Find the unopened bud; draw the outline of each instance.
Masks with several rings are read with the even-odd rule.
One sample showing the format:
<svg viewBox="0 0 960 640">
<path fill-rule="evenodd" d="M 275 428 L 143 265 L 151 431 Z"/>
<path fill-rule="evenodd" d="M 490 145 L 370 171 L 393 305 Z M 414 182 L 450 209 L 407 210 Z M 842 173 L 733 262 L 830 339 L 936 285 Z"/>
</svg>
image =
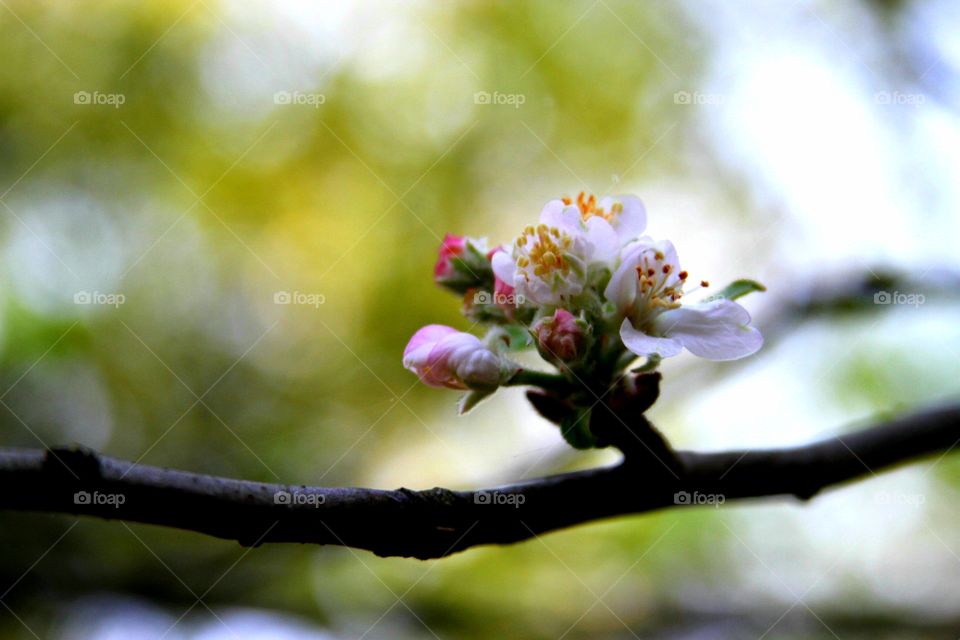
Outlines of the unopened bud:
<svg viewBox="0 0 960 640">
<path fill-rule="evenodd" d="M 492 270 L 486 255 L 485 240 L 447 234 L 441 244 L 437 261 L 434 268 L 434 280 L 438 284 L 459 293 L 463 293 L 469 289 L 489 284 L 492 280 Z"/>
<path fill-rule="evenodd" d="M 569 363 L 580 359 L 585 353 L 588 337 L 588 329 L 583 322 L 579 320 L 568 311 L 564 309 L 557 309 L 553 316 L 541 319 L 535 326 L 533 330 L 540 352 L 548 361 Z"/>
</svg>

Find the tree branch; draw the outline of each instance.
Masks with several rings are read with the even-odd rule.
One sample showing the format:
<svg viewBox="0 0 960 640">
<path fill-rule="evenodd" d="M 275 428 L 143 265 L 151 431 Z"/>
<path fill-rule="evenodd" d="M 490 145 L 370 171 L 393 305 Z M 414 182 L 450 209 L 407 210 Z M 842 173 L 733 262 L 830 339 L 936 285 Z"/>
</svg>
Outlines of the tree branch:
<svg viewBox="0 0 960 640">
<path fill-rule="evenodd" d="M 722 496 L 725 501 L 788 494 L 807 500 L 826 487 L 865 476 L 918 457 L 951 451 L 960 439 L 960 404 L 910 414 L 867 429 L 798 447 L 712 453 L 676 452 L 680 467 L 634 456 L 618 466 L 557 475 L 482 491 L 454 491 L 438 488 L 424 491 L 305 487 L 248 482 L 130 463 L 80 449 L 0 449 L 0 505 L 1 509 L 86 515 L 179 528 L 235 540 L 247 546 L 273 541 L 342 545 L 366 549 L 382 556 L 442 557 L 476 545 L 510 543 L 561 528 L 600 519 L 697 503 L 683 495 Z"/>
<path fill-rule="evenodd" d="M 861 313 L 875 313 L 896 308 L 890 297 L 893 293 L 909 293 L 922 296 L 924 302 L 943 301 L 956 301 L 960 292 L 960 271 L 930 265 L 912 270 L 892 270 L 877 265 L 862 272 L 826 273 L 817 278 L 804 280 L 779 288 L 784 294 L 771 302 L 755 320 L 757 325 L 762 328 L 766 345 L 781 338 L 803 322 L 833 316 L 851 315 Z M 886 293 L 887 297 L 880 301 L 875 297 L 879 293 Z"/>
</svg>

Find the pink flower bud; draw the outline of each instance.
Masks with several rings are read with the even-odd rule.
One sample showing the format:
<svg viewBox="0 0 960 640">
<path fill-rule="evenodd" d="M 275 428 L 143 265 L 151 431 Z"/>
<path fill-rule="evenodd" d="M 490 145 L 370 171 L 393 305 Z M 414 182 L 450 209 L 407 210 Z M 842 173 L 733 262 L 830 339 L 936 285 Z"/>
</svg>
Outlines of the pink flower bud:
<svg viewBox="0 0 960 640">
<path fill-rule="evenodd" d="M 417 374 L 422 382 L 430 386 L 457 389 L 497 387 L 500 383 L 503 370 L 501 358 L 484 346 L 477 337 L 442 325 L 428 325 L 416 332 L 404 350 L 403 366 Z"/>
<path fill-rule="evenodd" d="M 515 288 L 502 280 L 495 276 L 494 289 L 494 299 L 497 305 L 506 310 L 512 311 L 516 306 L 515 302 L 516 298 Z"/>
<path fill-rule="evenodd" d="M 556 310 L 554 316 L 541 319 L 534 328 L 540 352 L 551 362 L 572 362 L 583 355 L 586 347 L 586 332 L 574 315 L 562 308 Z"/>
<path fill-rule="evenodd" d="M 439 249 L 439 256 L 434 268 L 434 277 L 436 282 L 441 283 L 455 274 L 452 262 L 452 258 L 462 258 L 467 242 L 466 237 L 450 234 L 446 234 Z"/>
</svg>

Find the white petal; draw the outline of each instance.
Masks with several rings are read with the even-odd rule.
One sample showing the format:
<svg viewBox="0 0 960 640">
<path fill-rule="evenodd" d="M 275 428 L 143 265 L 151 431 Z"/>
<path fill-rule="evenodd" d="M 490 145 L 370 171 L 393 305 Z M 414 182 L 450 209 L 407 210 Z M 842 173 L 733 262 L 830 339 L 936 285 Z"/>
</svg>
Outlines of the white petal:
<svg viewBox="0 0 960 640">
<path fill-rule="evenodd" d="M 529 282 L 521 276 L 516 277 L 515 291 L 518 296 L 523 296 L 526 301 L 539 305 L 550 305 L 558 303 L 559 299 L 549 284 L 539 277 L 530 277 Z"/>
<path fill-rule="evenodd" d="M 634 328 L 629 319 L 625 318 L 620 329 L 620 336 L 625 346 L 632 352 L 641 356 L 647 356 L 655 354 L 665 358 L 677 355 L 682 351 L 683 346 L 676 340 L 666 337 L 657 337 L 648 335 Z"/>
<path fill-rule="evenodd" d="M 561 200 L 552 200 L 545 205 L 539 217 L 539 222 L 548 226 L 557 228 L 571 235 L 578 235 L 581 231 L 581 217 L 578 209 L 574 206 L 565 205 Z"/>
<path fill-rule="evenodd" d="M 708 303 L 685 305 L 681 308 L 664 312 L 655 319 L 654 323 L 657 333 L 674 338 L 695 355 L 712 360 L 732 360 L 741 358 L 755 353 L 763 344 L 763 337 L 756 328 L 749 326 L 751 320 L 748 312 L 737 303 L 729 300 L 717 300 Z"/>
<path fill-rule="evenodd" d="M 444 325 L 432 324 L 421 328 L 413 335 L 405 348 L 403 358 L 404 366 L 409 368 L 425 361 L 429 353 L 438 342 L 446 337 L 457 333 L 456 329 Z"/>
<path fill-rule="evenodd" d="M 614 303 L 620 313 L 624 313 L 635 303 L 637 292 L 637 274 L 636 267 L 640 265 L 645 252 L 657 250 L 661 243 L 654 243 L 651 238 L 644 237 L 628 244 L 621 252 L 621 263 L 614 272 L 604 292 L 605 299 Z"/>
<path fill-rule="evenodd" d="M 624 245 L 621 251 L 621 260 L 625 260 L 632 255 L 646 247 L 654 246 L 655 242 L 650 236 L 641 236 Z"/>
<path fill-rule="evenodd" d="M 430 367 L 438 367 L 451 370 L 455 369 L 458 363 L 475 351 L 483 348 L 479 339 L 471 334 L 463 332 L 457 332 L 446 337 L 439 341 L 431 351 L 426 361 L 426 365 Z"/>
<path fill-rule="evenodd" d="M 681 270 L 677 252 L 673 244 L 668 240 L 661 240 L 654 243 L 654 250 L 659 251 L 664 254 L 664 258 L 663 263 L 670 266 L 670 272 L 666 279 L 667 286 L 676 286 L 679 282 L 679 274 Z"/>
<path fill-rule="evenodd" d="M 673 244 L 668 240 L 653 241 L 650 237 L 642 237 L 627 244 L 621 252 L 622 260 L 626 262 L 631 262 L 635 267 L 640 265 L 645 255 L 652 264 L 655 260 L 654 255 L 658 252 L 664 255 L 662 264 L 670 266 L 669 273 L 665 279 L 667 286 L 676 286 L 679 282 L 679 274 L 681 270 L 677 252 Z"/>
<path fill-rule="evenodd" d="M 618 313 L 625 313 L 634 303 L 637 293 L 637 282 L 636 263 L 625 259 L 614 272 L 604 292 L 604 297 L 616 306 Z"/>
<path fill-rule="evenodd" d="M 643 233 L 646 227 L 646 212 L 642 201 L 637 197 L 629 195 L 619 195 L 613 197 L 609 205 L 604 206 L 608 209 L 615 202 L 621 202 L 623 209 L 615 221 L 614 227 L 622 244 L 639 236 Z"/>
<path fill-rule="evenodd" d="M 475 349 L 483 345 L 481 342 L 474 334 L 458 331 L 455 333 L 449 334 L 437 343 L 438 350 L 446 351 L 452 353 L 466 349 Z"/>
<path fill-rule="evenodd" d="M 515 286 L 515 282 L 516 264 L 514 259 L 505 251 L 498 251 L 492 255 L 491 263 L 493 271 L 498 278 L 511 286 Z"/>
<path fill-rule="evenodd" d="M 465 356 L 458 359 L 456 363 L 456 375 L 467 384 L 471 386 L 485 387 L 498 385 L 500 380 L 501 366 L 500 359 L 492 352 L 486 349 L 480 348 L 468 352 Z"/>
<path fill-rule="evenodd" d="M 610 223 L 600 217 L 591 217 L 586 223 L 586 236 L 590 247 L 589 260 L 595 262 L 603 262 L 608 263 L 614 260 L 620 247 L 620 243 L 617 235 Z"/>
</svg>

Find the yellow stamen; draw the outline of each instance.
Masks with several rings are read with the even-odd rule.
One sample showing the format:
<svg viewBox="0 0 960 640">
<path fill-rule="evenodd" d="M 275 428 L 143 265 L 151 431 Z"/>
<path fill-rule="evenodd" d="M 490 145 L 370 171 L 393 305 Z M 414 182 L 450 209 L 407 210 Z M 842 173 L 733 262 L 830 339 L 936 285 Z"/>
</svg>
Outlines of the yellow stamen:
<svg viewBox="0 0 960 640">
<path fill-rule="evenodd" d="M 623 212 L 623 203 L 617 202 L 611 205 L 609 212 L 598 206 L 597 198 L 592 194 L 587 195 L 585 192 L 580 192 L 576 199 L 576 205 L 580 212 L 582 221 L 585 222 L 592 217 L 600 217 L 611 223 Z M 575 203 L 570 197 L 563 197 L 562 201 L 567 207 Z"/>
<path fill-rule="evenodd" d="M 549 227 L 543 223 L 535 227 L 527 227 L 524 231 L 524 235 L 517 239 L 517 247 L 524 253 L 516 259 L 518 267 L 525 269 L 532 266 L 533 274 L 539 277 L 544 277 L 555 271 L 564 274 L 568 272 L 570 265 L 564 256 L 565 250 L 571 246 L 572 239 L 565 233 L 556 228 Z"/>
</svg>

